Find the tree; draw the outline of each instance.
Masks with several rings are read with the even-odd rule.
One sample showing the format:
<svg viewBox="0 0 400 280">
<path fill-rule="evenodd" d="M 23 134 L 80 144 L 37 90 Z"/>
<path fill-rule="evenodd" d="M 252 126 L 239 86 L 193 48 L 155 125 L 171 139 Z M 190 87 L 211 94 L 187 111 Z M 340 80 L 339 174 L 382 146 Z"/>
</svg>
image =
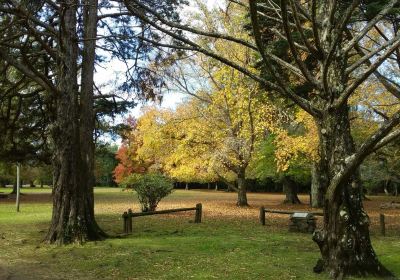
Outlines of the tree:
<svg viewBox="0 0 400 280">
<path fill-rule="evenodd" d="M 304 113 L 300 111 L 297 115 L 291 113 L 284 118 L 281 118 L 281 123 L 273 129 L 263 142 L 258 147 L 255 153 L 253 162 L 251 163 L 250 170 L 251 177 L 263 180 L 267 178 L 271 178 L 282 185 L 284 194 L 286 195 L 284 202 L 294 204 L 301 203 L 297 195 L 298 183 L 309 184 L 310 180 L 310 167 L 318 158 L 316 151 L 317 144 L 313 135 L 315 131 L 313 123 L 309 118 L 305 118 Z"/>
<path fill-rule="evenodd" d="M 149 173 L 147 174 L 133 174 L 125 178 L 123 182 L 124 185 L 132 187 L 136 192 L 139 201 L 142 207 L 142 212 L 150 212 L 155 211 L 157 207 L 159 202 L 173 191 L 173 185 L 171 180 L 160 174 L 156 173 Z"/>
<path fill-rule="evenodd" d="M 370 242 L 368 215 L 364 212 L 359 174 L 359 166 L 367 156 L 396 138 L 400 133 L 397 127 L 400 122 L 400 112 L 396 112 L 380 124 L 379 128 L 360 145 L 356 147 L 351 132 L 349 116 L 349 99 L 360 85 L 373 75 L 384 85 L 386 90 L 398 98 L 400 94 L 399 87 L 381 74 L 380 66 L 391 56 L 395 56 L 400 43 L 400 34 L 390 33 L 386 41 L 365 50 L 362 45 L 368 39 L 367 35 L 375 26 L 397 15 L 393 10 L 398 1 L 366 2 L 356 1 L 321 1 L 317 0 L 309 2 L 295 1 L 249 1 L 248 4 L 241 1 L 228 1 L 232 3 L 236 3 L 249 13 L 253 42 L 225 34 L 197 29 L 193 27 L 164 19 L 150 7 L 136 0 L 126 1 L 125 4 L 130 13 L 140 18 L 154 28 L 180 42 L 181 44 L 153 42 L 164 47 L 184 49 L 188 51 L 200 52 L 218 60 L 234 68 L 271 89 L 294 103 L 312 116 L 318 128 L 319 148 L 320 159 L 317 165 L 316 176 L 325 193 L 324 214 L 324 229 L 315 232 L 313 238 L 320 248 L 322 257 L 314 271 L 326 270 L 333 278 L 340 278 L 348 274 L 364 275 L 369 274 L 384 276 L 392 275 L 378 260 Z M 204 37 L 234 42 L 247 47 L 255 52 L 269 77 L 259 75 L 251 69 L 243 67 L 230 59 L 198 44 L 189 36 L 176 32 L 178 30 Z M 271 34 L 287 45 L 293 62 L 289 63 L 269 52 L 270 43 L 275 41 L 265 40 L 265 33 Z M 300 95 L 290 87 L 291 83 L 286 79 L 291 75 L 302 81 L 306 81 L 311 89 L 304 95 Z M 265 18 L 271 19 L 270 14 L 275 15 L 271 18 L 278 23 L 278 29 L 265 25 Z M 369 16 L 364 16 L 367 9 Z"/>
<path fill-rule="evenodd" d="M 240 72 L 201 54 L 194 54 L 189 62 L 188 58 L 180 65 L 174 65 L 174 71 L 171 80 L 176 89 L 190 96 L 176 111 L 174 124 L 181 123 L 177 138 L 180 152 L 174 151 L 175 157 L 180 157 L 181 164 L 174 163 L 174 171 L 190 177 L 198 177 L 200 169 L 210 177 L 216 177 L 227 184 L 229 190 L 235 190 L 238 194 L 237 206 L 247 206 L 247 169 L 253 157 L 254 150 L 269 129 L 275 124 L 276 110 L 262 93 L 264 89 L 247 76 Z M 245 22 L 243 14 L 239 11 L 226 13 L 219 10 L 208 11 L 206 5 L 200 5 L 198 12 L 191 16 L 199 21 L 201 26 L 208 30 L 220 29 L 230 33 L 237 38 L 248 39 L 248 34 L 235 28 Z M 232 60 L 244 67 L 252 68 L 256 62 L 251 52 L 244 47 L 227 41 L 215 41 L 198 38 L 198 44 L 214 51 L 222 55 L 226 55 L 228 51 Z M 188 160 L 182 165 L 184 156 Z M 204 167 L 200 168 L 202 160 Z"/>
<path fill-rule="evenodd" d="M 145 93 L 154 97 L 163 82 L 139 62 L 144 62 L 153 49 L 135 34 L 140 28 L 131 28 L 131 19 L 122 13 L 112 13 L 115 6 L 105 1 L 91 0 L 70 0 L 58 3 L 51 1 L 26 1 L 8 0 L 2 2 L 0 6 L 1 29 L 0 56 L 8 68 L 11 68 L 37 87 L 48 99 L 53 101 L 54 107 L 44 112 L 53 115 L 47 131 L 52 137 L 55 186 L 53 190 L 53 211 L 52 220 L 46 240 L 51 243 L 82 242 L 86 240 L 103 239 L 107 235 L 99 228 L 95 220 L 93 194 L 94 146 L 95 110 L 107 108 L 110 114 L 120 110 L 121 104 L 127 102 L 116 102 L 118 94 L 104 95 L 99 91 L 95 97 L 94 74 L 95 62 L 101 62 L 102 57 L 96 55 L 96 47 L 108 52 L 108 55 L 125 61 L 129 70 L 119 90 Z M 154 7 L 167 18 L 179 19 L 173 8 L 181 2 L 170 0 Z M 156 36 L 147 32 L 146 26 L 142 25 L 139 37 Z M 98 36 L 98 27 L 102 28 L 102 36 Z M 126 44 L 137 47 L 127 49 Z M 157 57 L 159 61 L 163 59 L 162 55 Z"/>
<path fill-rule="evenodd" d="M 118 147 L 115 145 L 105 144 L 99 143 L 96 145 L 95 156 L 95 167 L 94 172 L 96 185 L 107 186 L 116 186 L 113 178 L 113 172 L 118 163 L 117 159 L 115 158 L 117 151 Z"/>
</svg>

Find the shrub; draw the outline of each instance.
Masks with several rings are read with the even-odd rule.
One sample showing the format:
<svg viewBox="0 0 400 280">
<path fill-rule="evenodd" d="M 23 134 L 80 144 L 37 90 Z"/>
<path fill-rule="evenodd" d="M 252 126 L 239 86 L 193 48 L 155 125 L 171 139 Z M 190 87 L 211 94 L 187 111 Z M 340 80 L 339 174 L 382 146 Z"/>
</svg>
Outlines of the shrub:
<svg viewBox="0 0 400 280">
<path fill-rule="evenodd" d="M 154 173 L 147 174 L 133 174 L 125 178 L 122 183 L 126 188 L 130 187 L 134 189 L 138 195 L 138 199 L 140 203 L 142 208 L 142 212 L 155 211 L 160 200 L 170 194 L 173 190 L 173 185 L 171 180 L 160 174 Z"/>
</svg>

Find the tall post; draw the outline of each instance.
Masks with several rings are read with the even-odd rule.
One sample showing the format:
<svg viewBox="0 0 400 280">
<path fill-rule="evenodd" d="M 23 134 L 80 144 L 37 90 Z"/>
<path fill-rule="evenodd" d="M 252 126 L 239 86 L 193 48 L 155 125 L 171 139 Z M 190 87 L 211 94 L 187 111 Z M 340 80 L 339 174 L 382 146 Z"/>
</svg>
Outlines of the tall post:
<svg viewBox="0 0 400 280">
<path fill-rule="evenodd" d="M 260 208 L 259 219 L 261 224 L 264 225 L 265 225 L 265 207 L 263 206 L 261 207 Z"/>
<path fill-rule="evenodd" d="M 197 223 L 201 223 L 202 215 L 202 204 L 200 203 L 198 204 L 196 204 L 195 220 L 194 222 Z"/>
<path fill-rule="evenodd" d="M 126 235 L 128 232 L 128 213 L 126 212 L 124 212 L 122 216 L 123 220 L 123 231 Z"/>
<path fill-rule="evenodd" d="M 133 223 L 132 218 L 133 220 L 133 215 L 132 215 L 133 213 L 131 209 L 128 209 L 128 226 L 127 224 L 128 233 L 132 233 Z"/>
<path fill-rule="evenodd" d="M 20 210 L 20 163 L 17 163 L 17 186 L 16 203 L 16 209 L 18 213 Z"/>
<path fill-rule="evenodd" d="M 381 235 L 384 236 L 385 236 L 386 232 L 385 227 L 385 216 L 384 214 L 380 214 L 380 223 Z"/>
</svg>

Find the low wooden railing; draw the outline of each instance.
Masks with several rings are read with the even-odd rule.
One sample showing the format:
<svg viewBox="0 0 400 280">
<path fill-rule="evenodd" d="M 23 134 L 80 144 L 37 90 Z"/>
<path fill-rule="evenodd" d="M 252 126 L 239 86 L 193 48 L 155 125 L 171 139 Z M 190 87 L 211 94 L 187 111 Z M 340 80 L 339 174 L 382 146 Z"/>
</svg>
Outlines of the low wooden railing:
<svg viewBox="0 0 400 280">
<path fill-rule="evenodd" d="M 178 212 L 193 211 L 195 211 L 194 223 L 201 223 L 202 217 L 202 205 L 203 204 L 199 203 L 195 205 L 197 207 L 185 208 L 172 209 L 147 212 L 141 212 L 135 213 L 130 209 L 126 212 L 124 212 L 122 216 L 123 220 L 123 229 L 125 234 L 127 234 L 132 233 L 133 229 L 133 223 L 132 219 L 135 217 L 147 216 L 151 215 L 166 214 Z"/>
<path fill-rule="evenodd" d="M 266 223 L 266 214 L 264 213 L 268 213 L 285 214 L 292 214 L 297 213 L 302 211 L 289 211 L 275 210 L 265 209 L 265 207 L 260 207 L 260 209 L 259 220 L 262 225 L 265 225 Z M 325 215 L 321 212 L 303 212 L 305 213 L 309 213 L 314 215 L 315 216 L 321 216 Z"/>
<path fill-rule="evenodd" d="M 265 207 L 260 207 L 260 209 L 259 220 L 262 225 L 265 225 L 266 223 L 266 213 L 286 214 L 294 214 L 295 212 L 296 211 L 291 211 L 275 210 L 265 209 Z M 385 215 L 381 213 L 379 216 L 380 232 L 381 235 L 384 236 L 386 235 L 386 228 L 385 219 Z M 323 216 L 325 215 L 321 212 L 303 212 L 305 213 L 309 213 L 314 215 L 315 216 Z M 299 212 L 301 211 L 297 211 L 297 213 Z"/>
</svg>

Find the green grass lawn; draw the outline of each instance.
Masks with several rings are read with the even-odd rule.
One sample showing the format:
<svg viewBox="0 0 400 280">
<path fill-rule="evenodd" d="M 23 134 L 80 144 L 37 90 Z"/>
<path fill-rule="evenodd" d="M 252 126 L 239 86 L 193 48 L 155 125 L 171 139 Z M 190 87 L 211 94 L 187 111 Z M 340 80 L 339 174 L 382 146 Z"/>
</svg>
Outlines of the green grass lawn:
<svg viewBox="0 0 400 280">
<path fill-rule="evenodd" d="M 259 226 L 256 215 L 257 207 L 237 210 L 233 208 L 224 212 L 225 203 L 231 200 L 234 204 L 234 195 L 219 192 L 215 193 L 200 191 L 176 191 L 160 205 L 160 208 L 167 208 L 186 203 L 194 206 L 194 201 L 205 201 L 203 223 L 195 224 L 190 222 L 193 218 L 193 214 L 164 215 L 134 218 L 134 234 L 121 238 L 112 238 L 99 242 L 89 242 L 83 245 L 71 245 L 59 247 L 40 243 L 46 232 L 51 215 L 51 203 L 47 201 L 28 202 L 28 198 L 40 194 L 50 193 L 50 189 L 24 189 L 26 203 L 22 201 L 20 213 L 16 213 L 14 203 L 0 203 L 0 278 L 5 275 L 11 279 L 283 279 L 328 279 L 327 275 L 317 275 L 312 272 L 312 268 L 319 256 L 318 248 L 311 240 L 311 236 L 306 234 L 288 233 L 286 227 Z M 132 194 L 118 189 L 98 188 L 96 192 L 96 211 L 99 224 L 111 235 L 119 235 L 122 230 L 121 211 L 130 207 L 138 209 L 137 201 Z M 400 240 L 398 236 L 381 237 L 373 236 L 373 243 L 381 261 L 396 275 L 400 275 Z M 0 189 L 1 193 L 9 190 Z"/>
</svg>

